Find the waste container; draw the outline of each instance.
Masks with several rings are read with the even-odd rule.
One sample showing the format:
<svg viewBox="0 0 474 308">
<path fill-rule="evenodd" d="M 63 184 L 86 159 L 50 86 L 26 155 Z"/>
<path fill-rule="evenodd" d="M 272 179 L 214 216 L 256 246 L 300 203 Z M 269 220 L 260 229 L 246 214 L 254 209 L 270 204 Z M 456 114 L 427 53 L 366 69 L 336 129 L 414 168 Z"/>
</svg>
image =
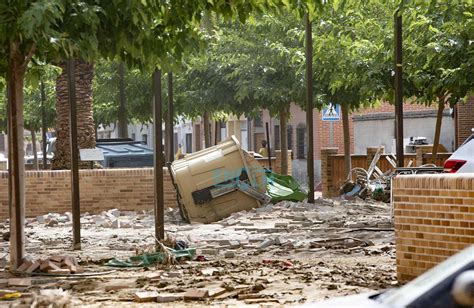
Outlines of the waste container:
<svg viewBox="0 0 474 308">
<path fill-rule="evenodd" d="M 266 179 L 264 169 L 252 156 L 242 149 L 238 140 L 233 136 L 215 146 L 187 155 L 182 159 L 177 160 L 170 164 L 169 168 L 176 191 L 182 217 L 189 222 L 211 223 L 227 217 L 232 213 L 257 207 L 262 203 L 268 202 L 270 198 L 266 194 Z"/>
</svg>

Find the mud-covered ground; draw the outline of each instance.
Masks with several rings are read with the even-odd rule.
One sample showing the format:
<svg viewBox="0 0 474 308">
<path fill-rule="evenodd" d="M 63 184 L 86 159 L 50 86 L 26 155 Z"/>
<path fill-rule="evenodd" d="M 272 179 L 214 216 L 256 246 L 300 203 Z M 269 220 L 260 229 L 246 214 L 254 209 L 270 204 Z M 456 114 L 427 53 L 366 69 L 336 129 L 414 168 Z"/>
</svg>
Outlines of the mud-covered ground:
<svg viewBox="0 0 474 308">
<path fill-rule="evenodd" d="M 176 210 L 167 209 L 165 230 L 170 238 L 183 241 L 196 250 L 198 260 L 182 261 L 173 265 L 153 265 L 147 268 L 114 268 L 103 265 L 112 258 L 122 259 L 151 250 L 154 246 L 154 226 L 152 213 L 141 213 L 110 211 L 101 215 L 83 215 L 82 220 L 82 251 L 71 251 L 72 234 L 71 223 L 66 215 L 51 215 L 28 220 L 26 228 L 27 242 L 26 247 L 28 255 L 34 258 L 45 258 L 52 255 L 74 256 L 85 269 L 85 273 L 60 277 L 42 276 L 31 276 L 31 286 L 21 287 L 8 286 L 8 279 L 12 274 L 5 271 L 0 274 L 3 289 L 18 290 L 24 295 L 9 305 L 52 303 L 77 306 L 128 306 L 137 304 L 134 300 L 136 292 L 156 292 L 161 305 L 176 306 L 217 305 L 288 305 L 312 302 L 333 297 L 372 291 L 396 286 L 394 243 L 394 233 L 390 218 L 390 208 L 387 204 L 362 201 L 329 200 L 317 199 L 315 204 L 284 202 L 245 212 L 235 213 L 230 217 L 213 224 L 189 224 L 182 222 Z M 0 242 L 4 255 L 8 254 L 8 241 Z M 3 233 L 8 230 L 5 222 Z"/>
</svg>

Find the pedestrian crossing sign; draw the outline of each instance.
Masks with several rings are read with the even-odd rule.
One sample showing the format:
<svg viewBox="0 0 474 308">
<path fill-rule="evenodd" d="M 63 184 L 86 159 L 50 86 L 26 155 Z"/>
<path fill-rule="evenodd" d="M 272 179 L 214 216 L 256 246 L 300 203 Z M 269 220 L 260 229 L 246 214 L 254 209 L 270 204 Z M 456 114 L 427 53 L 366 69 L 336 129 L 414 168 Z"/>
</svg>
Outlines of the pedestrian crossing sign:
<svg viewBox="0 0 474 308">
<path fill-rule="evenodd" d="M 341 109 L 339 104 L 338 104 L 329 103 L 325 105 L 322 112 L 322 120 L 325 121 L 339 121 L 340 119 Z"/>
</svg>

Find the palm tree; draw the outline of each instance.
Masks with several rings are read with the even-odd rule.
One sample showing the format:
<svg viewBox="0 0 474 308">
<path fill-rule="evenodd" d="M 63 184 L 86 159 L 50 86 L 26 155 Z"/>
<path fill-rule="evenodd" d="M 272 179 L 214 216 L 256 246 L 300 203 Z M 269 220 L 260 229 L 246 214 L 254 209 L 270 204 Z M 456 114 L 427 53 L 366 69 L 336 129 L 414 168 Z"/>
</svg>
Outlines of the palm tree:
<svg viewBox="0 0 474 308">
<path fill-rule="evenodd" d="M 82 60 L 76 59 L 75 64 L 75 82 L 77 106 L 77 115 L 78 145 L 80 149 L 95 148 L 96 141 L 95 138 L 95 128 L 93 116 L 92 99 L 92 82 L 94 69 L 93 64 Z M 57 116 L 56 125 L 56 135 L 57 133 L 56 147 L 52 164 L 52 169 L 56 170 L 65 169 L 70 169 L 70 148 L 68 86 L 68 81 L 66 69 L 66 62 L 64 61 L 59 64 L 63 71 L 58 77 L 56 83 L 56 98 L 57 96 L 56 107 Z"/>
</svg>

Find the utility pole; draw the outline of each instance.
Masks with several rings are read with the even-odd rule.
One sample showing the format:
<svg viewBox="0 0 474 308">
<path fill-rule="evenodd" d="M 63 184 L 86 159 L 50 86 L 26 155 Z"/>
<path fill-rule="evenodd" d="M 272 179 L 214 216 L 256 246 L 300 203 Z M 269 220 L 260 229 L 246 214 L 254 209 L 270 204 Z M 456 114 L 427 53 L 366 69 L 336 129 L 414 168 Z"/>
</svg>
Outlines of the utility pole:
<svg viewBox="0 0 474 308">
<path fill-rule="evenodd" d="M 168 103 L 167 118 L 165 123 L 166 139 L 166 147 L 168 156 L 166 159 L 171 163 L 174 159 L 174 118 L 173 95 L 173 76 L 172 72 L 168 72 Z"/>
<path fill-rule="evenodd" d="M 307 154 L 307 162 L 308 184 L 309 191 L 308 194 L 308 203 L 314 203 L 314 162 L 313 139 L 313 74 L 312 69 L 313 53 L 312 44 L 313 46 L 312 37 L 312 24 L 309 17 L 308 12 L 304 17 L 305 19 L 306 63 L 306 88 L 307 92 L 306 94 L 307 104 L 306 108 L 307 126 L 308 143 Z"/>
<path fill-rule="evenodd" d="M 80 202 L 79 179 L 79 166 L 78 162 L 79 158 L 79 152 L 77 136 L 77 108 L 75 82 L 75 60 L 71 57 L 67 62 L 66 71 L 67 69 L 68 85 L 69 115 L 70 129 L 70 140 L 71 162 L 71 179 L 72 209 L 73 231 L 73 250 L 81 250 L 81 237 L 80 214 Z"/>
<path fill-rule="evenodd" d="M 40 84 L 41 100 L 42 124 L 42 140 L 43 166 L 43 170 L 47 170 L 47 135 L 46 114 L 46 96 L 45 92 L 44 83 L 42 80 Z"/>
<path fill-rule="evenodd" d="M 155 194 L 154 203 L 155 227 L 155 238 L 159 240 L 164 240 L 164 197 L 163 174 L 164 159 L 162 145 L 162 93 L 161 74 L 161 70 L 156 69 L 152 77 L 154 100 L 153 108 L 154 112 L 154 196 Z"/>
<path fill-rule="evenodd" d="M 404 138 L 403 129 L 403 95 L 402 72 L 403 74 L 402 65 L 402 17 L 401 13 L 397 10 L 394 16 L 394 31 L 395 35 L 394 40 L 394 48 L 395 70 L 395 80 L 394 84 L 395 88 L 395 101 L 396 123 L 396 144 L 397 166 L 400 167 L 404 167 L 404 145 L 403 136 Z"/>
</svg>

